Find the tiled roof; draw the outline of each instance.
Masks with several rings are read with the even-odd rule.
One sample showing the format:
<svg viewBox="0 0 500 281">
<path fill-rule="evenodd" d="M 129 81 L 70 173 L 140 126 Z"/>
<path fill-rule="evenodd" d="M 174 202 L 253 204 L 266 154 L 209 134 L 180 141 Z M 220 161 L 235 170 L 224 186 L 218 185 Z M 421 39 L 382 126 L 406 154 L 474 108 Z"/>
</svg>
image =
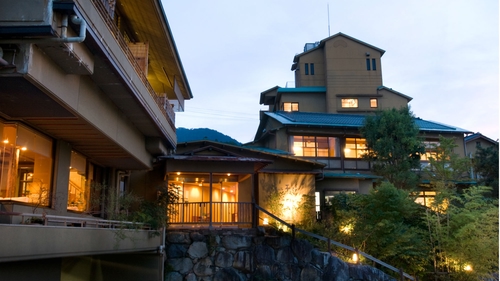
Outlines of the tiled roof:
<svg viewBox="0 0 500 281">
<path fill-rule="evenodd" d="M 268 116 L 278 121 L 284 125 L 301 125 L 308 126 L 329 127 L 333 128 L 338 127 L 344 127 L 359 128 L 363 126 L 366 115 L 344 114 L 312 113 L 306 112 L 288 112 L 280 111 L 278 112 L 265 112 Z M 416 125 L 423 131 L 451 132 L 470 133 L 470 131 L 432 121 L 425 120 L 418 118 L 414 118 Z"/>
</svg>

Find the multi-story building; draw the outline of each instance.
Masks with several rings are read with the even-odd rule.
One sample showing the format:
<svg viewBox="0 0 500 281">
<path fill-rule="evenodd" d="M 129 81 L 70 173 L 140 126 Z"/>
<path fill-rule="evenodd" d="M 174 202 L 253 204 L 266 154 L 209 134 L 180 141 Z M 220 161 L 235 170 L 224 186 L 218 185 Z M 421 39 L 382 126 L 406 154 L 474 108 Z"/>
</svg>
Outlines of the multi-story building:
<svg viewBox="0 0 500 281">
<path fill-rule="evenodd" d="M 176 147 L 175 112 L 184 110 L 184 101 L 193 97 L 167 20 L 160 0 L 75 0 L 69 1 L 47 0 L 32 0 L 18 1 L 0 0 L 0 156 L 0 231 L 2 238 L 0 245 L 0 274 L 2 280 L 63 280 L 77 276 L 82 280 L 129 279 L 139 275 L 144 280 L 161 279 L 163 266 L 161 254 L 162 236 L 152 237 L 149 231 L 138 230 L 130 233 L 131 238 L 117 242 L 115 230 L 89 226 L 92 221 L 88 216 L 92 183 L 104 183 L 111 194 L 120 195 L 131 190 L 147 199 L 156 199 L 155 185 L 163 181 L 164 169 L 155 164 L 157 157 L 167 155 Z M 27 213 L 43 216 L 46 226 L 24 225 L 23 215 Z M 94 216 L 104 216 L 98 205 L 92 209 Z M 89 227 L 66 227 L 76 225 Z"/>
<path fill-rule="evenodd" d="M 379 110 L 406 107 L 412 98 L 385 86 L 382 80 L 382 62 L 383 50 L 341 33 L 339 33 L 318 42 L 306 44 L 302 53 L 295 55 L 291 69 L 295 74 L 295 88 L 274 87 L 261 93 L 260 103 L 268 106 L 270 110 L 261 112 L 261 120 L 253 142 L 247 145 L 264 147 L 286 151 L 301 158 L 325 163 L 324 173 L 316 182 L 316 191 L 320 192 L 323 202 L 339 192 L 355 192 L 366 193 L 372 186 L 377 177 L 370 172 L 370 163 L 362 158 L 366 150 L 366 142 L 358 131 L 363 125 L 365 117 Z M 434 144 L 439 141 L 439 136 L 454 138 L 457 145 L 456 153 L 465 156 L 464 136 L 471 132 L 456 127 L 416 118 L 415 121 L 427 144 Z M 433 145 L 427 145 L 429 152 L 420 159 L 424 165 Z"/>
</svg>

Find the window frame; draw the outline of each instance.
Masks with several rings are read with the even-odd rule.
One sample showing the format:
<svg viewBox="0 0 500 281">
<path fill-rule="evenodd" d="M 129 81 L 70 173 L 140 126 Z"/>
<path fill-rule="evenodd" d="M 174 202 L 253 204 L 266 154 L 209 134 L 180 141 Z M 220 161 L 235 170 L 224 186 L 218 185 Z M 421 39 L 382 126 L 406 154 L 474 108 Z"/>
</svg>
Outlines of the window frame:
<svg viewBox="0 0 500 281">
<path fill-rule="evenodd" d="M 282 110 L 286 112 L 292 112 L 299 111 L 299 102 L 283 102 L 282 105 Z M 287 107 L 290 106 L 290 110 L 287 110 Z"/>
<path fill-rule="evenodd" d="M 322 158 L 341 158 L 340 147 L 340 138 L 331 136 L 315 136 L 295 135 L 291 135 L 291 152 L 293 152 L 295 156 L 299 157 Z M 313 156 L 311 152 L 315 152 Z"/>
<path fill-rule="evenodd" d="M 354 108 L 359 108 L 359 102 L 358 98 L 341 98 L 341 108 L 345 109 Z M 353 106 L 350 106 L 348 105 L 352 103 L 353 103 Z"/>
</svg>

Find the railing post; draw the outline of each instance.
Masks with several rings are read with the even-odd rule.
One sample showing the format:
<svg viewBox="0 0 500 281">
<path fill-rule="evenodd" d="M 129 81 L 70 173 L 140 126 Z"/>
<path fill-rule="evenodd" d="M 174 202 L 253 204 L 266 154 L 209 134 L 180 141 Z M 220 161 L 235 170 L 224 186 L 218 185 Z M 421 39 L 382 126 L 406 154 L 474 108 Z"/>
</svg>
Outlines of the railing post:
<svg viewBox="0 0 500 281">
<path fill-rule="evenodd" d="M 295 239 L 295 224 L 293 224 L 291 225 L 292 231 L 292 239 Z"/>
<path fill-rule="evenodd" d="M 405 281 L 404 272 L 402 268 L 399 269 L 400 277 L 400 281 Z"/>
<path fill-rule="evenodd" d="M 327 239 L 328 247 L 328 251 L 331 255 L 331 239 L 329 238 Z"/>
</svg>

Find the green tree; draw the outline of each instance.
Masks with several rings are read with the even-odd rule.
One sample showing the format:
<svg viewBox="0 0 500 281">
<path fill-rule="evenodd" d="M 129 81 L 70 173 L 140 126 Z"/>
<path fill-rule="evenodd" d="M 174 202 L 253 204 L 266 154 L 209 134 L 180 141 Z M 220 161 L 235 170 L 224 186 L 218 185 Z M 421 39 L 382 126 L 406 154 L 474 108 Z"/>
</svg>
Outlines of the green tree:
<svg viewBox="0 0 500 281">
<path fill-rule="evenodd" d="M 485 148 L 478 146 L 473 160 L 473 164 L 474 170 L 478 177 L 478 183 L 481 185 L 489 186 L 493 188 L 493 196 L 498 198 L 499 176 L 499 165 L 498 142 L 496 146 L 492 146 Z"/>
<path fill-rule="evenodd" d="M 457 184 L 470 181 L 470 158 L 460 156 L 455 150 L 458 146 L 455 142 L 455 138 L 446 138 L 442 136 L 439 136 L 439 144 L 433 144 L 431 149 L 436 153 L 429 157 L 429 165 L 424 171 L 428 179 L 430 179 L 432 185 L 436 188 L 440 186 L 447 188 L 454 188 Z"/>
<path fill-rule="evenodd" d="M 423 206 L 416 203 L 408 191 L 398 189 L 388 182 L 384 182 L 376 190 L 372 190 L 369 194 L 342 194 L 334 197 L 329 210 L 330 214 L 314 229 L 315 232 L 339 242 L 356 248 L 376 258 L 412 274 L 424 272 L 428 266 L 430 248 L 427 248 L 425 226 L 425 222 L 422 218 Z M 351 252 L 336 249 L 338 255 L 344 258 L 350 258 Z"/>
<path fill-rule="evenodd" d="M 480 280 L 498 271 L 498 246 L 499 219 L 498 214 L 498 200 L 492 200 L 483 196 L 492 188 L 481 186 L 473 186 L 460 193 L 450 190 L 440 193 L 426 213 L 426 219 L 429 231 L 429 241 L 433 251 L 435 272 L 447 272 L 451 280 Z"/>
<path fill-rule="evenodd" d="M 365 158 L 371 161 L 373 172 L 378 175 L 383 177 L 390 182 L 397 188 L 412 189 L 416 187 L 419 181 L 418 175 L 411 170 L 420 168 L 420 155 L 424 153 L 425 149 L 419 136 L 419 127 L 415 124 L 413 114 L 407 106 L 399 109 L 391 109 L 377 112 L 376 116 L 367 116 L 363 127 L 361 128 L 361 132 L 366 140 L 368 151 Z"/>
</svg>

